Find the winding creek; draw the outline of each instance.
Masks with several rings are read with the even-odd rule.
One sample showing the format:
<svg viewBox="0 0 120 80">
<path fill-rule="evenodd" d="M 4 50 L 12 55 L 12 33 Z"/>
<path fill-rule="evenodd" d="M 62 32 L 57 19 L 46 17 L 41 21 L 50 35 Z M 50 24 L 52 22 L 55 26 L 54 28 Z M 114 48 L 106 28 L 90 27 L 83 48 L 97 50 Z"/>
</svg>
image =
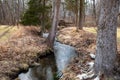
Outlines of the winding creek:
<svg viewBox="0 0 120 80">
<path fill-rule="evenodd" d="M 22 80 L 59 80 L 55 77 L 59 76 L 60 78 L 62 75 L 61 71 L 65 69 L 68 65 L 72 58 L 77 57 L 77 54 L 74 47 L 68 45 L 62 44 L 59 42 L 55 42 L 54 45 L 54 54 L 48 55 L 45 57 L 39 60 L 40 65 L 37 66 L 32 68 L 29 68 L 29 71 L 26 73 L 22 73 L 19 75 L 19 79 Z M 43 37 L 47 37 L 48 34 L 44 34 Z"/>
</svg>

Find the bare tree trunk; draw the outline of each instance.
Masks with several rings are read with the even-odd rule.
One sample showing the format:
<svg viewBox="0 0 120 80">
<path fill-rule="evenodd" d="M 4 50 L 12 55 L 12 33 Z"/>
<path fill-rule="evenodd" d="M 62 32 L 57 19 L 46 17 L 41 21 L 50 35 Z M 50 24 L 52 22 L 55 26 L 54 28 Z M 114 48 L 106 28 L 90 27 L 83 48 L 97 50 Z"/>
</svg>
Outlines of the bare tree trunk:
<svg viewBox="0 0 120 80">
<path fill-rule="evenodd" d="M 100 13 L 100 0 L 95 1 L 97 2 L 96 5 L 96 24 L 98 24 Z"/>
<path fill-rule="evenodd" d="M 5 24 L 11 24 L 9 23 L 13 22 L 10 17 L 11 15 L 11 11 L 9 14 L 9 11 L 8 11 L 10 7 L 9 6 L 7 1 L 5 0 L 3 2 L 4 6 L 3 4 L 3 8 L 5 11 Z"/>
<path fill-rule="evenodd" d="M 41 22 L 42 26 L 42 33 L 46 32 L 45 31 L 45 19 L 44 21 L 45 16 L 45 12 L 43 10 L 42 14 L 42 18 Z M 42 4 L 44 9 L 46 5 L 45 3 L 45 0 L 41 1 L 44 2 Z"/>
<path fill-rule="evenodd" d="M 95 61 L 95 71 L 98 75 L 98 73 L 103 74 L 107 77 L 112 77 L 113 74 L 112 74 L 114 66 L 115 66 L 114 64 L 116 59 L 117 47 L 116 37 L 117 25 L 118 10 L 119 8 L 119 0 L 101 0 L 101 9 L 100 14 L 98 27 L 97 42 L 97 49 Z"/>
<path fill-rule="evenodd" d="M 75 0 L 76 7 L 74 8 L 76 9 L 75 12 L 75 26 L 78 27 L 78 0 Z"/>
<path fill-rule="evenodd" d="M 16 21 L 18 27 L 19 27 L 19 23 L 20 17 L 20 0 L 18 0 L 18 5 L 17 3 L 18 7 L 18 14 L 17 17 L 18 15 L 17 19 L 17 23 Z"/>
<path fill-rule="evenodd" d="M 93 0 L 93 13 L 96 24 L 97 23 L 96 20 L 96 11 L 95 0 Z"/>
<path fill-rule="evenodd" d="M 83 29 L 83 25 L 84 13 L 84 0 L 80 0 L 80 1 L 79 14 L 79 18 L 78 29 L 82 29 L 81 30 Z"/>
<path fill-rule="evenodd" d="M 12 9 L 12 7 L 8 1 L 6 0 L 6 3 L 8 14 L 6 14 L 10 16 L 8 16 L 9 22 L 8 20 L 10 26 L 11 25 L 15 25 L 17 17 L 15 20 L 14 16 L 18 13 L 14 13 Z M 12 4 L 14 4 L 13 2 Z"/>
<path fill-rule="evenodd" d="M 1 6 L 0 5 L 1 11 L 1 15 L 3 18 L 1 20 L 1 24 L 5 24 L 5 20 L 6 16 L 5 15 L 5 11 L 3 7 L 4 7 L 3 4 L 2 0 L 0 4 Z"/>
<path fill-rule="evenodd" d="M 55 7 L 55 0 L 52 0 L 52 14 L 51 19 L 53 20 Z"/>
<path fill-rule="evenodd" d="M 52 27 L 49 34 L 48 38 L 48 42 L 47 40 L 49 47 L 53 48 L 55 38 L 56 34 L 56 33 L 58 22 L 59 11 L 61 0 L 55 0 L 55 6 L 54 10 L 55 8 L 54 13 L 52 24 Z"/>
<path fill-rule="evenodd" d="M 65 20 L 66 16 L 65 4 L 64 2 L 62 3 L 63 9 L 63 20 Z"/>
<path fill-rule="evenodd" d="M 25 10 L 25 4 L 24 0 L 22 0 L 23 8 L 23 14 Z"/>
</svg>

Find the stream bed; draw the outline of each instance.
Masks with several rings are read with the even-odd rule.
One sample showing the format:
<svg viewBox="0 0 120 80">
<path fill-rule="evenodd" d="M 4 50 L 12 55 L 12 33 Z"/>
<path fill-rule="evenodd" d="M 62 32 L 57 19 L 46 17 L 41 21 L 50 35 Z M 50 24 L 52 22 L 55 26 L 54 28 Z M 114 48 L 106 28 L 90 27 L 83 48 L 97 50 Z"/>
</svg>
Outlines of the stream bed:
<svg viewBox="0 0 120 80">
<path fill-rule="evenodd" d="M 40 65 L 32 68 L 29 68 L 29 71 L 26 73 L 22 73 L 19 75 L 19 79 L 22 80 L 58 80 L 57 77 L 57 76 L 61 77 L 62 76 L 62 72 L 61 74 L 62 70 L 64 70 L 66 68 L 71 60 L 72 59 L 78 56 L 77 55 L 77 54 L 74 47 L 68 45 L 62 44 L 59 42 L 55 42 L 54 45 L 54 53 L 50 55 L 45 56 L 47 57 L 42 58 L 41 57 L 39 61 Z"/>
<path fill-rule="evenodd" d="M 54 75 L 55 75 L 57 70 L 55 61 L 54 54 L 50 54 L 52 55 L 46 55 L 48 56 L 44 57 L 43 58 L 39 60 L 40 65 L 39 65 L 35 67 L 29 68 L 28 72 L 26 73 L 22 73 L 19 75 L 19 79 L 22 80 L 54 80 Z"/>
</svg>

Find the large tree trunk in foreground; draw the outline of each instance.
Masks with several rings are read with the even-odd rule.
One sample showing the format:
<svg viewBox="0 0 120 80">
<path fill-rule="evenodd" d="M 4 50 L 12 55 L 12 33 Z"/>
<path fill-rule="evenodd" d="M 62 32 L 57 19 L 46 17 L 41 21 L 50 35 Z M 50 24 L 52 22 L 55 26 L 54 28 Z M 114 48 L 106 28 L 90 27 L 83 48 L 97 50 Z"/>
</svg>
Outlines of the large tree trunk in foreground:
<svg viewBox="0 0 120 80">
<path fill-rule="evenodd" d="M 49 34 L 47 42 L 49 47 L 53 48 L 51 47 L 53 47 L 56 34 L 56 33 L 58 22 L 59 11 L 61 0 L 55 0 L 55 6 L 54 10 L 55 8 L 54 12 L 52 24 L 52 27 Z"/>
<path fill-rule="evenodd" d="M 115 63 L 117 51 L 116 33 L 117 31 L 117 18 L 118 16 L 119 0 L 101 0 L 101 8 L 99 20 L 98 27 L 97 42 L 97 49 L 95 63 L 95 71 L 98 75 L 98 73 L 103 74 L 107 77 L 110 77 L 112 75 L 113 69 L 115 65 L 114 63 Z"/>
</svg>

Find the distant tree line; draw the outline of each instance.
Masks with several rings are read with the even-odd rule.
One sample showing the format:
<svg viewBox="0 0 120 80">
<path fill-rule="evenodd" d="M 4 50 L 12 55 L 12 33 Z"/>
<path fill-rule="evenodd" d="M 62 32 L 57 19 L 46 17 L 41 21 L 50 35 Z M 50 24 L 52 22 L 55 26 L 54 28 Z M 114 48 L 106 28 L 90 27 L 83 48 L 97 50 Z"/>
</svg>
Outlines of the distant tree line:
<svg viewBox="0 0 120 80">
<path fill-rule="evenodd" d="M 4 24 L 7 25 L 5 24 L 10 25 L 15 25 L 19 23 L 20 19 L 20 18 L 24 12 L 26 8 L 26 5 L 25 5 L 27 2 L 27 0 L 0 0 L 0 24 Z"/>
</svg>

